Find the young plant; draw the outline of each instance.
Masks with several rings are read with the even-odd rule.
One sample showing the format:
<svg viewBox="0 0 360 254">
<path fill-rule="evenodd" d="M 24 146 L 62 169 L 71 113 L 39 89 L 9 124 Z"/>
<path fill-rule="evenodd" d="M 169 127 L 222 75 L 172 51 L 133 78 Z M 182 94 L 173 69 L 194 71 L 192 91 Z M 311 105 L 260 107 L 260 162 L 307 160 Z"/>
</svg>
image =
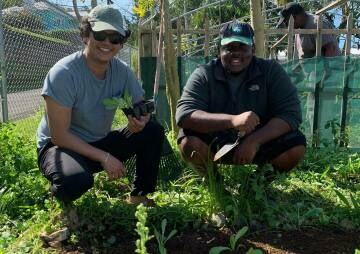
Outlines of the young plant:
<svg viewBox="0 0 360 254">
<path fill-rule="evenodd" d="M 119 108 L 122 109 L 127 108 L 131 108 L 133 104 L 132 103 L 132 97 L 126 88 L 123 95 L 124 96 L 119 98 L 117 97 L 107 98 L 103 100 L 103 103 L 106 108 L 110 110 Z"/>
<path fill-rule="evenodd" d="M 219 246 L 211 248 L 209 254 L 218 254 L 226 250 L 234 251 L 235 252 L 239 246 L 240 245 L 237 245 L 238 240 L 243 236 L 244 236 L 248 229 L 246 226 L 242 228 L 234 235 L 234 234 L 230 236 L 230 245 L 229 247 L 225 246 Z"/>
<path fill-rule="evenodd" d="M 167 221 L 166 219 L 163 219 L 161 225 L 161 234 L 159 233 L 155 227 L 154 228 L 155 237 L 156 237 L 158 244 L 160 254 L 166 254 L 167 252 L 165 247 L 165 243 L 177 233 L 177 231 L 178 230 L 174 229 L 170 232 L 168 236 L 165 236 L 165 233 Z"/>
<path fill-rule="evenodd" d="M 141 254 L 148 254 L 146 247 L 146 242 L 153 238 L 153 236 L 149 234 L 149 228 L 145 226 L 147 219 L 147 214 L 146 207 L 142 204 L 141 204 L 137 206 L 137 211 L 135 212 L 135 216 L 138 220 L 135 231 L 137 232 L 140 237 L 140 239 L 136 240 L 136 248 L 135 252 Z"/>
</svg>

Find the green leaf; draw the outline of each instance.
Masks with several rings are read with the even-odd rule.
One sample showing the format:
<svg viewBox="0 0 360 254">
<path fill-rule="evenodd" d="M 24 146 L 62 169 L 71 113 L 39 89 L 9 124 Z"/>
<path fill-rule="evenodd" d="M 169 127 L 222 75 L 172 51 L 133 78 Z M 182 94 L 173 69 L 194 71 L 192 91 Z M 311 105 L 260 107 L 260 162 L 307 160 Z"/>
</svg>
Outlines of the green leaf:
<svg viewBox="0 0 360 254">
<path fill-rule="evenodd" d="M 323 211 L 323 209 L 321 208 L 316 208 L 318 207 L 314 208 L 313 208 L 309 210 L 305 213 L 303 217 L 308 218 L 315 217 L 322 213 Z"/>
<path fill-rule="evenodd" d="M 168 236 L 165 241 L 165 242 L 174 236 L 177 232 L 177 230 L 175 229 L 173 229 Z"/>
<path fill-rule="evenodd" d="M 351 206 L 349 202 L 345 196 L 339 191 L 335 189 L 334 190 L 335 192 L 340 199 L 340 200 L 344 202 L 347 207 L 351 208 Z"/>
<path fill-rule="evenodd" d="M 107 98 L 103 100 L 103 103 L 106 108 L 106 109 L 113 110 L 111 109 L 116 109 L 118 107 L 119 103 L 117 99 L 115 98 Z"/>
<path fill-rule="evenodd" d="M 239 239 L 243 236 L 244 236 L 247 231 L 248 231 L 248 227 L 246 226 L 242 228 L 236 233 L 235 237 L 233 234 L 230 238 L 230 242 L 232 250 L 235 250 L 236 244 Z"/>
<path fill-rule="evenodd" d="M 253 249 L 252 247 L 245 253 L 248 254 L 262 254 L 263 252 L 259 249 Z"/>
<path fill-rule="evenodd" d="M 160 245 L 162 241 L 161 235 L 160 234 L 156 228 L 154 226 L 154 233 L 157 240 L 159 244 Z"/>
<path fill-rule="evenodd" d="M 353 195 L 351 194 L 353 193 L 350 193 L 350 197 L 355 209 L 360 209 L 359 201 L 357 201 Z"/>
<path fill-rule="evenodd" d="M 210 249 L 209 254 L 217 254 L 221 253 L 221 252 L 226 250 L 230 250 L 230 248 L 222 246 L 216 246 L 218 247 L 214 247 Z"/>
<path fill-rule="evenodd" d="M 330 167 L 331 166 L 327 165 L 325 171 L 321 174 L 320 178 L 322 179 L 326 177 L 330 169 Z"/>
<path fill-rule="evenodd" d="M 164 238 L 164 235 L 166 227 L 167 222 L 166 218 L 164 220 L 163 218 L 161 225 L 162 231 L 162 235 Z"/>
<path fill-rule="evenodd" d="M 123 97 L 123 99 L 125 103 L 125 107 L 132 107 L 132 97 L 129 92 L 128 89 L 125 89 L 125 90 L 122 97 Z"/>
</svg>

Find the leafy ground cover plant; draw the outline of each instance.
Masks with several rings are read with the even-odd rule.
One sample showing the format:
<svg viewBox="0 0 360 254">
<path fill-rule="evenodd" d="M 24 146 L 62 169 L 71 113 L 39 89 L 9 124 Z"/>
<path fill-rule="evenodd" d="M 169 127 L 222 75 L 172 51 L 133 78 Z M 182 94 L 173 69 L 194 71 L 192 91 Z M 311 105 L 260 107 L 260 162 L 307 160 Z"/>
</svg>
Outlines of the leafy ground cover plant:
<svg viewBox="0 0 360 254">
<path fill-rule="evenodd" d="M 349 232 L 357 230 L 360 226 L 360 219 L 358 206 L 360 194 L 360 155 L 347 149 L 330 147 L 322 149 L 313 149 L 309 148 L 302 164 L 295 170 L 288 174 L 275 174 L 273 181 L 267 181 L 266 174 L 251 166 L 237 167 L 220 166 L 219 170 L 223 178 L 225 189 L 233 196 L 229 206 L 221 207 L 214 201 L 205 179 L 200 177 L 190 169 L 185 170 L 181 178 L 171 183 L 165 188 L 160 187 L 153 195 L 158 207 L 147 210 L 148 215 L 147 220 L 150 225 L 158 225 L 163 218 L 167 218 L 167 226 L 179 230 L 176 236 L 166 243 L 170 252 L 173 241 L 188 232 L 217 232 L 221 230 L 211 224 L 211 214 L 228 209 L 230 219 L 225 223 L 230 227 L 238 227 L 248 226 L 251 232 L 271 230 L 303 230 L 307 227 L 333 229 Z M 51 232 L 62 225 L 58 218 L 60 211 L 57 201 L 49 199 L 47 195 L 48 184 L 37 169 L 35 143 L 33 138 L 35 130 L 28 131 L 20 125 L 1 125 L 0 131 L 0 253 L 51 252 L 41 247 L 38 235 L 43 231 Z M 82 252 L 93 252 L 110 251 L 122 248 L 128 243 L 132 247 L 124 253 L 134 253 L 136 240 L 138 236 L 134 230 L 136 226 L 135 207 L 127 205 L 122 201 L 130 192 L 128 179 L 123 179 L 111 182 L 105 181 L 107 175 L 100 173 L 95 175 L 94 187 L 75 202 L 81 221 L 80 229 L 72 233 L 68 248 Z M 156 239 L 150 239 L 149 245 L 157 248 Z M 226 242 L 209 246 L 208 250 L 214 246 L 225 246 Z M 175 139 L 170 141 L 177 153 Z M 127 120 L 121 115 L 118 122 Z M 360 245 L 352 247 L 351 253 Z"/>
</svg>

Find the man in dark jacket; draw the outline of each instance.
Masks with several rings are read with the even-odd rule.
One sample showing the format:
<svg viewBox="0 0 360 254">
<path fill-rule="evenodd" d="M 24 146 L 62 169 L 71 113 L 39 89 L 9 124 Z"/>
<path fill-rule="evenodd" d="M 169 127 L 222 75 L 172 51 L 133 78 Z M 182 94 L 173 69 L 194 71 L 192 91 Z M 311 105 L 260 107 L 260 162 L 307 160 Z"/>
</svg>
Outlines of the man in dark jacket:
<svg viewBox="0 0 360 254">
<path fill-rule="evenodd" d="M 250 25 L 235 21 L 224 26 L 220 32 L 220 51 L 219 58 L 197 68 L 188 80 L 177 106 L 176 118 L 177 124 L 181 127 L 178 139 L 179 147 L 186 161 L 193 165 L 201 174 L 205 175 L 209 156 L 212 161 L 215 153 L 225 144 L 232 143 L 239 137 L 238 144 L 228 153 L 219 160 L 222 163 L 238 164 L 240 165 L 252 163 L 262 165 L 268 162 L 272 164 L 274 168 L 280 171 L 288 171 L 295 167 L 304 155 L 306 143 L 305 137 L 298 129 L 301 122 L 301 110 L 296 88 L 291 82 L 288 76 L 280 65 L 272 60 L 259 59 L 254 56 L 254 32 Z"/>
</svg>

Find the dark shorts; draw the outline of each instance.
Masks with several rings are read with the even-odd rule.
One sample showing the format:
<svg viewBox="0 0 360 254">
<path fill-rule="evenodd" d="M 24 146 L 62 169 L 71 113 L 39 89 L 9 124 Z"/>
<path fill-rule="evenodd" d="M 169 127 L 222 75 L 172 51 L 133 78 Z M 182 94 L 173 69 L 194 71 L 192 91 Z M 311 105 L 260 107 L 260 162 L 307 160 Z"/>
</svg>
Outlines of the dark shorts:
<svg viewBox="0 0 360 254">
<path fill-rule="evenodd" d="M 260 165 L 264 164 L 271 161 L 277 157 L 281 154 L 294 147 L 298 146 L 302 146 L 306 147 L 306 139 L 304 135 L 298 130 L 297 130 L 287 133 L 260 146 L 259 150 L 254 158 L 253 163 Z M 233 131 L 217 132 L 218 133 L 207 134 L 194 132 L 186 129 L 180 129 L 177 141 L 178 145 L 184 137 L 189 136 L 195 136 L 199 138 L 210 147 L 211 151 L 215 153 L 224 145 L 228 143 L 234 143 L 237 138 L 237 133 Z M 235 149 L 233 149 L 221 159 L 221 163 L 228 164 L 233 164 L 233 157 Z"/>
</svg>

